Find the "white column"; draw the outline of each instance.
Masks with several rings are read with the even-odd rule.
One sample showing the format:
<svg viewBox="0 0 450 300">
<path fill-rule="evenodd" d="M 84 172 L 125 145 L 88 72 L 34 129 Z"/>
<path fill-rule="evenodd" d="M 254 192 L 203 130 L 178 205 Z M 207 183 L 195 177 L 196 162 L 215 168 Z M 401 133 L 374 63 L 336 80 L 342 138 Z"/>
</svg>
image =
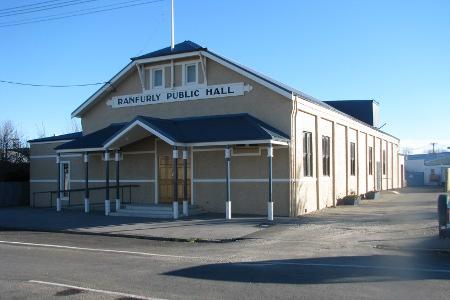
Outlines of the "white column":
<svg viewBox="0 0 450 300">
<path fill-rule="evenodd" d="M 183 197 L 184 195 L 183 204 L 183 214 L 184 216 L 188 216 L 189 214 L 188 199 L 187 194 L 188 189 L 187 186 L 187 166 L 188 152 L 186 147 L 183 151 L 182 156 L 183 154 Z"/>
<path fill-rule="evenodd" d="M 57 191 L 56 208 L 57 212 L 60 212 L 61 210 L 61 169 L 60 158 L 60 154 L 57 154 L 56 160 L 57 166 Z"/>
<path fill-rule="evenodd" d="M 107 217 L 110 213 L 110 209 L 109 190 L 109 160 L 110 158 L 108 150 L 106 150 L 104 154 L 105 168 L 105 214 Z"/>
<path fill-rule="evenodd" d="M 231 158 L 231 150 L 229 144 L 225 150 L 226 168 L 226 219 L 229 220 L 232 218 L 231 211 L 231 183 L 230 178 Z"/>
<path fill-rule="evenodd" d="M 268 219 L 269 221 L 273 221 L 273 206 L 272 191 L 273 185 L 272 170 L 273 152 L 273 148 L 272 144 L 267 148 L 268 154 L 267 153 L 268 159 L 268 170 L 269 175 L 268 177 L 269 181 L 269 185 L 268 210 Z"/>
<path fill-rule="evenodd" d="M 88 168 L 88 153 L 86 153 L 84 154 L 85 172 L 85 192 L 84 205 L 84 209 L 85 213 L 89 213 L 90 209 L 89 199 L 89 195 L 88 176 L 89 173 Z"/>
<path fill-rule="evenodd" d="M 178 197 L 178 167 L 177 162 L 179 155 L 178 150 L 176 146 L 174 146 L 173 149 L 173 200 L 173 219 L 177 219 L 179 218 Z"/>
<path fill-rule="evenodd" d="M 120 174 L 119 170 L 120 162 L 120 154 L 119 150 L 116 150 L 115 155 L 116 174 L 116 190 L 115 209 L 116 213 L 120 208 L 121 204 L 120 193 Z"/>
<path fill-rule="evenodd" d="M 111 210 L 110 205 L 110 200 L 108 199 L 106 200 L 105 201 L 105 216 L 109 216 Z"/>
</svg>

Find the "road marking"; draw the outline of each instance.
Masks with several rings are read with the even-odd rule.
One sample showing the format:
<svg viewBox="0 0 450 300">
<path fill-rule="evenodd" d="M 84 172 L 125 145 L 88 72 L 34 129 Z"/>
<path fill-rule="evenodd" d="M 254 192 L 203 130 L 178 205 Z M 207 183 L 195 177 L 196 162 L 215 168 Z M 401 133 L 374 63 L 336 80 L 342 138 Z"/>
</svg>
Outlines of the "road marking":
<svg viewBox="0 0 450 300">
<path fill-rule="evenodd" d="M 36 280 L 29 280 L 30 283 L 40 284 L 45 285 L 61 287 L 68 288 L 76 289 L 80 290 L 85 291 L 110 295 L 125 297 L 135 299 L 157 300 L 165 300 L 161 298 L 156 298 L 141 296 L 138 295 L 119 292 L 105 290 L 99 289 L 88 288 L 77 286 L 51 282 Z"/>
<path fill-rule="evenodd" d="M 183 259 L 207 259 L 207 257 L 184 256 L 180 255 L 160 254 L 156 253 L 138 252 L 134 251 L 118 250 L 108 249 L 92 248 L 80 247 L 60 245 L 50 244 L 42 244 L 36 243 L 22 242 L 6 241 L 0 240 L 0 244 L 27 246 L 41 247 L 50 248 L 64 249 L 77 250 L 95 252 L 102 252 L 122 254 L 128 254 L 145 256 L 158 257 L 172 258 Z"/>
<path fill-rule="evenodd" d="M 323 267 L 346 268 L 371 269 L 387 270 L 408 271 L 435 272 L 440 273 L 450 273 L 450 269 L 431 269 L 425 268 L 403 267 L 394 267 L 384 266 L 366 265 L 344 264 L 337 264 L 315 263 L 302 263 L 290 262 L 292 263 L 286 262 L 262 262 L 260 263 L 256 262 L 254 263 L 238 263 L 238 265 L 253 266 L 266 266 L 287 265 L 302 266 Z"/>
</svg>

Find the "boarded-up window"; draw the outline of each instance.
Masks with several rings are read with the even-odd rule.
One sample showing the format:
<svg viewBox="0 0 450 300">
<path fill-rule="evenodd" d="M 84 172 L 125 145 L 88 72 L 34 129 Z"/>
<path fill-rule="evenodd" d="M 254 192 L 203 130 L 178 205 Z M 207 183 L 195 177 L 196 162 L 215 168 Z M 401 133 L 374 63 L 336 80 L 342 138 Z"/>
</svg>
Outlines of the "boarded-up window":
<svg viewBox="0 0 450 300">
<path fill-rule="evenodd" d="M 232 149 L 232 156 L 259 156 L 261 155 L 261 151 L 259 146 L 251 145 L 235 145 Z"/>
</svg>

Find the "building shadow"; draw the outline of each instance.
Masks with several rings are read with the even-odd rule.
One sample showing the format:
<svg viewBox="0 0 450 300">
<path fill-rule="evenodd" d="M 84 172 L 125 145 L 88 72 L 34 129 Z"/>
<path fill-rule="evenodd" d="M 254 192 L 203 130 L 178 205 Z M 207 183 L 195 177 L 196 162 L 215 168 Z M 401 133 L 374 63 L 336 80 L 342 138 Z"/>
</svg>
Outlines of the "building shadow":
<svg viewBox="0 0 450 300">
<path fill-rule="evenodd" d="M 3 230 L 11 229 L 36 230 L 74 230 L 99 228 L 104 233 L 124 232 L 132 231 L 137 232 L 142 230 L 172 228 L 222 225 L 223 224 L 235 224 L 258 228 L 266 222 L 266 218 L 261 216 L 241 215 L 235 215 L 232 220 L 225 220 L 224 214 L 203 214 L 186 218 L 181 218 L 177 220 L 169 219 L 138 217 L 133 217 L 105 216 L 101 211 L 93 211 L 87 214 L 77 210 L 64 209 L 60 212 L 56 212 L 54 209 L 40 208 L 15 207 L 0 209 L 0 228 Z M 122 225 L 131 226 L 130 228 L 121 228 Z"/>
<path fill-rule="evenodd" d="M 225 281 L 247 283 L 292 284 L 321 284 L 378 282 L 431 279 L 436 280 L 450 280 L 450 267 L 447 263 L 444 267 L 439 261 L 434 260 L 430 257 L 414 257 L 374 255 L 372 256 L 347 256 L 278 260 L 274 260 L 250 262 L 229 263 L 209 264 L 185 268 L 165 273 L 163 275 L 202 280 Z"/>
<path fill-rule="evenodd" d="M 396 189 L 387 191 L 383 191 L 382 194 L 387 193 L 392 193 L 392 191 L 396 191 L 402 194 L 408 194 L 427 193 L 440 193 L 445 192 L 445 190 L 443 186 L 420 186 L 416 187 L 405 187 L 400 189 Z"/>
</svg>

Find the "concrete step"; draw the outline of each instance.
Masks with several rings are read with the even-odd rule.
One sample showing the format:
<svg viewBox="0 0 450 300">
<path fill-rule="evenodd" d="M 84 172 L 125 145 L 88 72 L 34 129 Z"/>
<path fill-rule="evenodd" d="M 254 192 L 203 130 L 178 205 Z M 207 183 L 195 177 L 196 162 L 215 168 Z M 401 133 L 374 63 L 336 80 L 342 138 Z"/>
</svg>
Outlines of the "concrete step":
<svg viewBox="0 0 450 300">
<path fill-rule="evenodd" d="M 111 216 L 135 217 L 155 218 L 162 219 L 171 219 L 174 217 L 173 216 L 172 212 L 168 213 L 155 213 L 143 212 L 132 210 L 121 210 L 123 209 L 119 210 L 120 211 L 110 213 Z"/>
<path fill-rule="evenodd" d="M 137 217 L 158 218 L 173 219 L 173 209 L 172 205 L 157 205 L 125 204 L 116 212 L 111 212 L 110 216 L 120 216 Z M 205 213 L 202 209 L 195 205 L 193 206 L 189 206 L 189 215 L 196 215 L 200 214 Z M 179 207 L 179 217 L 182 217 L 182 204 Z"/>
<path fill-rule="evenodd" d="M 125 204 L 124 206 L 123 204 L 121 209 L 127 210 L 146 211 L 164 211 L 164 212 L 168 211 L 172 211 L 172 205 L 145 205 Z"/>
</svg>

